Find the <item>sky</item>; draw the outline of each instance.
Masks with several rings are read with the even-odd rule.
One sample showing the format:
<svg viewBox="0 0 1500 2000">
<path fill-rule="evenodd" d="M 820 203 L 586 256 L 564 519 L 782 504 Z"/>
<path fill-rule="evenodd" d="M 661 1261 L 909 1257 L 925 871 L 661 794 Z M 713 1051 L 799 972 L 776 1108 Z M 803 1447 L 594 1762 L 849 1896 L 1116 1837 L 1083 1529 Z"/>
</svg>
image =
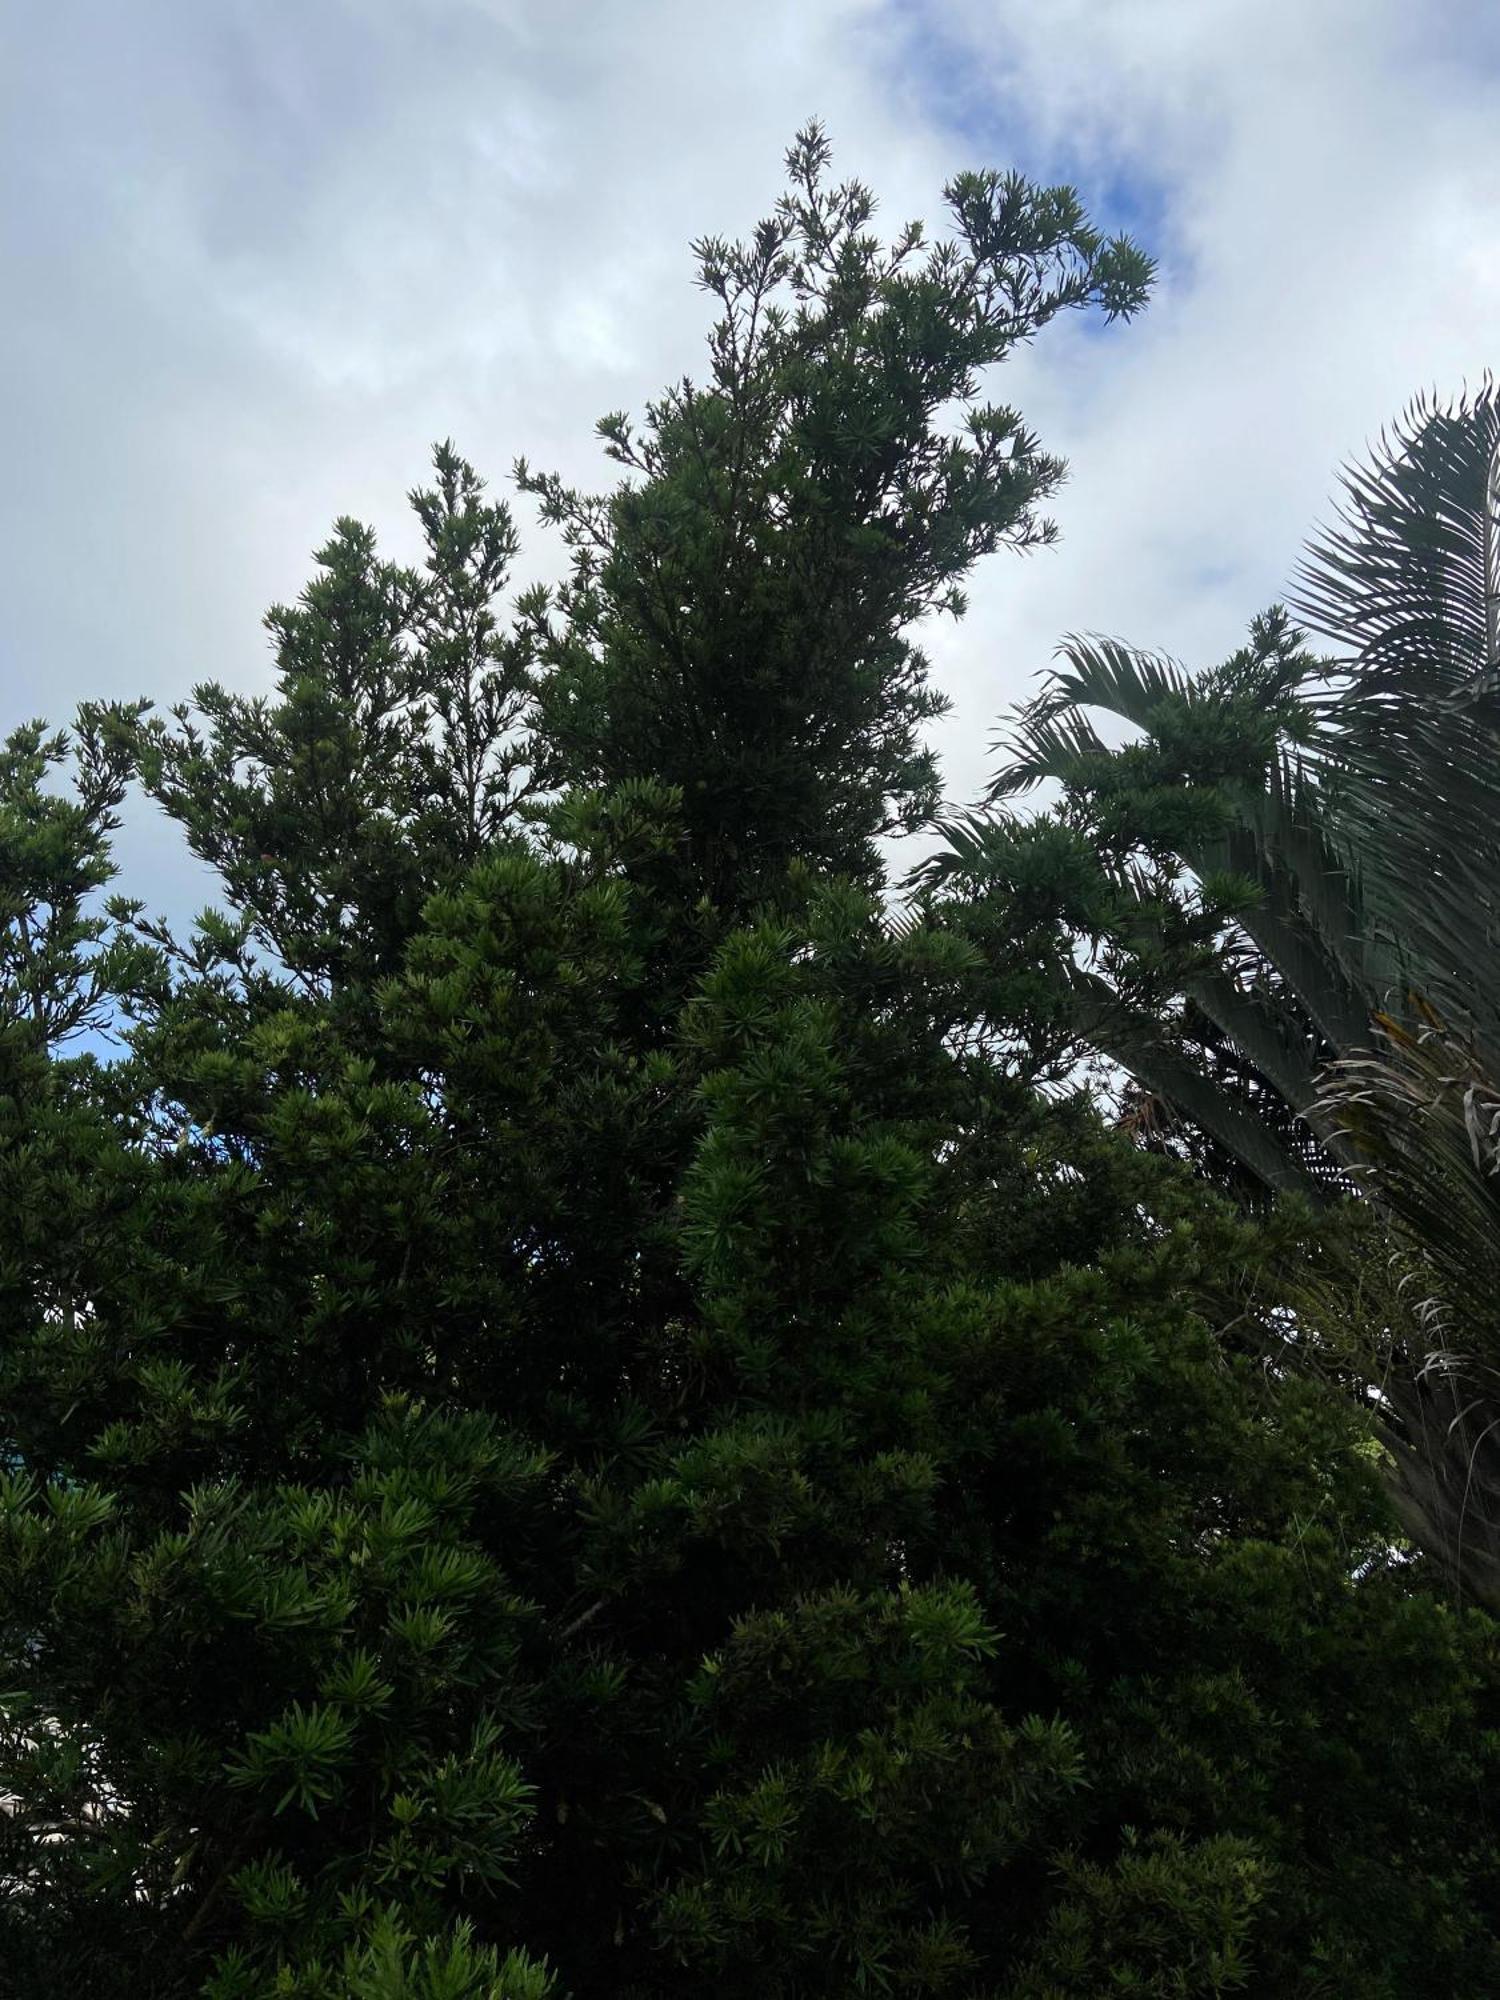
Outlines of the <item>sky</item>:
<svg viewBox="0 0 1500 2000">
<path fill-rule="evenodd" d="M 1056 324 L 989 385 L 1070 461 L 1055 549 L 994 556 L 972 579 L 970 616 L 926 641 L 954 710 L 938 733 L 951 798 L 978 792 L 1007 709 L 1032 691 L 1066 631 L 1104 631 L 1205 666 L 1233 649 L 1251 616 L 1285 591 L 1304 536 L 1329 513 L 1337 471 L 1419 392 L 1454 393 L 1500 359 L 1500 9 L 1479 0 L 756 0 L 223 0 L 16 0 L 0 12 L 0 443 L 0 729 L 99 697 L 180 699 L 203 678 L 254 691 L 273 682 L 262 613 L 298 592 L 334 517 L 350 512 L 381 527 L 395 556 L 414 549 L 403 497 L 447 435 L 502 492 L 517 454 L 589 488 L 609 483 L 593 422 L 700 368 L 709 305 L 692 284 L 691 239 L 747 231 L 776 197 L 785 145 L 810 116 L 826 123 L 839 170 L 869 182 L 892 229 L 914 215 L 940 225 L 942 184 L 962 167 L 999 166 L 1076 184 L 1098 222 L 1134 233 L 1161 265 L 1153 306 L 1127 329 Z M 129 890 L 161 909 L 204 899 L 173 836 L 139 810 L 121 843 Z M 558 556 L 523 503 L 520 583 L 558 574 Z"/>
</svg>

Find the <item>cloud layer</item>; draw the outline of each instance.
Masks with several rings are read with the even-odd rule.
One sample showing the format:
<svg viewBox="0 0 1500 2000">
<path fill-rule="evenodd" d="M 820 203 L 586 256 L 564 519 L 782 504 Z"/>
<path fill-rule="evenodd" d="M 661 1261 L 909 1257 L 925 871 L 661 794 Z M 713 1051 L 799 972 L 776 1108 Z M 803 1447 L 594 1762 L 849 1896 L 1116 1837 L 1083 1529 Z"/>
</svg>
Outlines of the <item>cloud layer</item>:
<svg viewBox="0 0 1500 2000">
<path fill-rule="evenodd" d="M 1500 302 L 1500 37 L 1484 0 L 1048 0 L 764 0 L 753 11 L 649 0 L 618 8 L 572 0 L 218 0 L 210 7 L 80 0 L 10 13 L 0 160 L 10 192 L 0 236 L 9 312 L 0 328 L 9 475 L 0 502 L 4 724 L 100 695 L 176 697 L 204 676 L 252 686 L 270 677 L 260 613 L 297 590 L 333 516 L 352 511 L 407 539 L 401 496 L 448 433 L 499 483 L 517 452 L 589 484 L 604 477 L 591 424 L 697 364 L 707 309 L 691 287 L 690 238 L 749 227 L 777 189 L 780 150 L 808 114 L 828 122 L 842 167 L 873 181 L 889 220 L 938 215 L 940 183 L 959 165 L 998 164 L 1076 181 L 1107 221 L 1134 226 L 1162 261 L 1160 295 L 1146 318 L 1120 335 L 1058 329 L 1012 367 L 1004 392 L 1072 463 L 1058 551 L 995 562 L 977 581 L 970 620 L 933 638 L 955 712 L 942 733 L 951 791 L 963 797 L 982 782 L 993 725 L 1070 628 L 1106 629 L 1204 661 L 1230 649 L 1251 613 L 1278 594 L 1344 460 L 1419 388 L 1453 389 L 1494 361 Z M 186 877 L 160 834 L 140 826 L 129 843 L 156 902 L 175 902 Z"/>
<path fill-rule="evenodd" d="M 1097 186 L 1134 192 L 1164 266 L 1157 304 L 1125 342 L 1107 354 L 1074 337 L 1032 357 L 1020 386 L 1025 408 L 1072 459 L 1074 480 L 1062 506 L 1067 546 L 1016 583 L 991 575 L 975 609 L 992 654 L 966 637 L 951 666 L 966 688 L 1014 689 L 1066 628 L 1104 629 L 1205 662 L 1231 649 L 1251 613 L 1283 592 L 1305 533 L 1329 511 L 1336 470 L 1422 389 L 1451 393 L 1500 358 L 1500 133 L 1495 120 L 1500 23 L 1480 4 L 1410 8 L 1394 0 L 1122 0 L 1054 0 L 1045 10 L 956 0 L 939 11 L 950 60 L 965 62 L 972 105 L 993 102 L 997 134 L 1012 120 L 1028 133 L 1040 165 Z"/>
</svg>

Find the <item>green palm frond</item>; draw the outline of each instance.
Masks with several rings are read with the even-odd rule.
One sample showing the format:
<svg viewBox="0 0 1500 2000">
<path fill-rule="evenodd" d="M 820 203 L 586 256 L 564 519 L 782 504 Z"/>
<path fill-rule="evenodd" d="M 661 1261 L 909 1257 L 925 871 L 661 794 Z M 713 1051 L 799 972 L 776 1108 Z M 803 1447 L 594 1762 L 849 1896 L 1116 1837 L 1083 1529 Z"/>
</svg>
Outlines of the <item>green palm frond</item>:
<svg viewBox="0 0 1500 2000">
<path fill-rule="evenodd" d="M 1479 390 L 1445 406 L 1420 397 L 1382 437 L 1367 463 L 1347 468 L 1342 476 L 1343 501 L 1334 523 L 1311 543 L 1298 570 L 1291 608 L 1351 656 L 1352 677 L 1332 698 L 1337 727 L 1346 741 L 1363 734 L 1373 745 L 1391 711 L 1406 718 L 1415 703 L 1473 695 L 1476 681 L 1497 665 L 1496 563 L 1490 501 L 1500 424 L 1500 408 L 1492 382 L 1486 380 Z"/>
<path fill-rule="evenodd" d="M 1021 793 L 1050 778 L 1066 784 L 1084 777 L 1095 759 L 1109 755 L 1111 746 L 1087 718 L 1087 710 L 1098 710 L 1145 730 L 1166 699 L 1191 699 L 1193 682 L 1183 669 L 1166 657 L 1137 652 L 1114 639 L 1069 635 L 1058 648 L 1065 665 L 1049 673 L 1041 694 L 1021 711 L 1013 735 L 993 746 L 1005 758 L 985 797 L 992 802 Z"/>
<path fill-rule="evenodd" d="M 1294 1110 L 1310 1110 L 1319 1096 L 1322 1043 L 1262 984 L 1244 982 L 1221 966 L 1189 979 L 1185 988 L 1189 997 Z"/>
<path fill-rule="evenodd" d="M 1338 1060 L 1324 1076 L 1318 1114 L 1342 1135 L 1380 1212 L 1395 1224 L 1410 1263 L 1408 1315 L 1416 1333 L 1404 1370 L 1388 1378 L 1389 1419 L 1400 1505 L 1414 1533 L 1481 1597 L 1500 1604 L 1500 1084 L 1469 1040 L 1449 1027 L 1428 1005 L 1417 1002 L 1415 1027 L 1381 1016 L 1372 1051 Z"/>
<path fill-rule="evenodd" d="M 922 859 L 911 871 L 907 885 L 912 894 L 921 894 L 945 887 L 960 878 L 982 877 L 1001 837 L 1001 824 L 991 817 L 972 809 L 957 809 L 933 822 L 933 830 L 944 843 Z"/>
<path fill-rule="evenodd" d="M 1318 1112 L 1343 1134 L 1358 1156 L 1361 1173 L 1374 1182 L 1380 1205 L 1396 1217 L 1439 1279 L 1449 1300 L 1462 1301 L 1469 1324 L 1491 1323 L 1500 1332 L 1500 1087 L 1469 1040 L 1449 1027 L 1430 1007 L 1418 1001 L 1414 1028 L 1386 1015 L 1375 1019 L 1372 1051 L 1344 1056 L 1327 1069 L 1321 1084 Z"/>
<path fill-rule="evenodd" d="M 1050 685 L 1053 700 L 1058 704 L 1102 709 L 1142 729 L 1150 728 L 1162 703 L 1170 699 L 1192 700 L 1195 690 L 1194 678 L 1169 656 L 1144 652 L 1105 636 L 1068 634 L 1058 649 L 1066 665 L 1052 674 Z"/>
<path fill-rule="evenodd" d="M 1343 649 L 1308 754 L 1328 799 L 1341 847 L 1359 872 L 1369 935 L 1399 960 L 1400 978 L 1481 1042 L 1491 1066 L 1500 1063 L 1500 536 L 1497 532 L 1500 401 L 1489 381 L 1448 408 L 1418 401 L 1380 445 L 1369 465 L 1346 473 L 1340 519 L 1314 542 L 1300 571 L 1297 608 Z"/>
<path fill-rule="evenodd" d="M 1200 1129 L 1267 1188 L 1318 1202 L 1325 1191 L 1299 1150 L 1216 1084 L 1186 1052 L 1161 1020 L 1128 1003 L 1106 981 L 1085 970 L 1075 969 L 1072 976 L 1076 999 L 1075 1016 L 1081 1037 L 1116 1063 L 1145 1090 L 1171 1104 L 1179 1115 Z"/>
</svg>

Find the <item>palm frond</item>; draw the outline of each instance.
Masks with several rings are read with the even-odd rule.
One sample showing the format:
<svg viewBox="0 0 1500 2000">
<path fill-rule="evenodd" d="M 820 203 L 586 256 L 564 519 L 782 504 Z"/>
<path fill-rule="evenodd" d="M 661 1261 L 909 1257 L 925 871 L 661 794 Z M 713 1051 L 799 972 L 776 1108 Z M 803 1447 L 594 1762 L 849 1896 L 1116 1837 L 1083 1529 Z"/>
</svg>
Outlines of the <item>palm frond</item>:
<svg viewBox="0 0 1500 2000">
<path fill-rule="evenodd" d="M 1311 543 L 1297 573 L 1292 609 L 1316 630 L 1349 649 L 1357 665 L 1352 687 L 1337 698 L 1341 728 L 1376 728 L 1387 706 L 1472 693 L 1475 680 L 1494 666 L 1495 566 L 1489 500 L 1500 427 L 1500 403 L 1488 378 L 1477 391 L 1447 406 L 1420 397 L 1380 439 L 1368 462 L 1347 468 L 1342 476 L 1343 502 L 1335 521 Z"/>
<path fill-rule="evenodd" d="M 1394 1497 L 1414 1536 L 1481 1600 L 1500 1605 L 1500 1182 L 1500 1082 L 1466 1039 L 1420 1002 L 1414 1028 L 1386 1016 L 1377 1023 L 1378 1048 L 1336 1063 L 1325 1078 L 1318 1114 L 1337 1126 L 1357 1156 L 1360 1172 L 1405 1249 L 1416 1295 L 1407 1301 L 1412 1337 L 1405 1365 L 1386 1381 L 1387 1429 L 1393 1441 Z"/>
<path fill-rule="evenodd" d="M 1102 709 L 1143 730 L 1150 728 L 1164 700 L 1193 698 L 1195 679 L 1172 658 L 1129 647 L 1119 640 L 1097 635 L 1066 634 L 1057 651 L 1066 664 L 1050 676 L 1051 699 L 1059 706 Z"/>
<path fill-rule="evenodd" d="M 1235 979 L 1229 971 L 1218 967 L 1187 980 L 1185 992 L 1294 1111 L 1306 1115 L 1319 1100 L 1324 1046 L 1275 997 Z"/>
<path fill-rule="evenodd" d="M 1181 1116 L 1207 1134 L 1266 1188 L 1318 1203 L 1326 1198 L 1323 1184 L 1296 1149 L 1213 1080 L 1173 1040 L 1160 1020 L 1128 1005 L 1103 979 L 1085 971 L 1075 973 L 1076 1017 L 1080 1036 L 1114 1061 L 1148 1092 L 1165 1100 Z"/>
<path fill-rule="evenodd" d="M 1401 978 L 1482 1042 L 1488 1061 L 1500 1061 L 1500 542 L 1500 398 L 1490 381 L 1448 407 L 1416 402 L 1365 466 L 1345 473 L 1341 517 L 1311 547 L 1299 575 L 1298 611 L 1342 648 L 1309 752 L 1350 867 L 1358 869 L 1368 937 L 1382 943 L 1387 976 L 1398 958 Z"/>
<path fill-rule="evenodd" d="M 1108 755 L 1111 747 L 1085 714 L 1093 708 L 1141 729 L 1148 729 L 1165 699 L 1190 699 L 1193 683 L 1183 669 L 1166 657 L 1137 652 L 1115 639 L 1069 635 L 1058 648 L 1065 665 L 1049 674 L 1040 695 L 1021 710 L 1013 734 L 992 746 L 1003 760 L 986 795 L 991 802 L 1026 791 L 1048 778 L 1069 784 L 1085 776 L 1092 760 Z"/>
<path fill-rule="evenodd" d="M 907 887 L 914 894 L 943 887 L 960 877 L 984 874 L 1003 836 L 1000 823 L 979 810 L 967 808 L 954 811 L 933 821 L 933 830 L 945 844 L 925 857 L 911 871 L 907 878 Z"/>
<path fill-rule="evenodd" d="M 1318 1113 L 1347 1137 L 1365 1175 L 1378 1181 L 1379 1201 L 1440 1277 L 1449 1299 L 1465 1301 L 1465 1317 L 1472 1325 L 1500 1321 L 1500 1087 L 1471 1044 L 1425 1004 L 1417 1003 L 1418 1025 L 1411 1027 L 1387 1015 L 1376 1018 L 1371 1052 L 1346 1055 L 1328 1068 L 1319 1095 Z"/>
</svg>

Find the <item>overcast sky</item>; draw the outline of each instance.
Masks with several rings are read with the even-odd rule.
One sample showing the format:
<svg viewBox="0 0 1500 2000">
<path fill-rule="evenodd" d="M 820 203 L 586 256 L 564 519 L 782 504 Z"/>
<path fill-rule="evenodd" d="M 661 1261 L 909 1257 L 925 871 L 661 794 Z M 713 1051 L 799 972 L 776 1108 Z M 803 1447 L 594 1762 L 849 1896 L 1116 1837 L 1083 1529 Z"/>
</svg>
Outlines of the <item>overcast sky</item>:
<svg viewBox="0 0 1500 2000">
<path fill-rule="evenodd" d="M 0 726 L 97 696 L 176 698 L 209 676 L 246 689 L 270 683 L 263 609 L 297 592 L 333 517 L 347 511 L 390 527 L 393 553 L 411 550 L 402 497 L 446 434 L 502 489 L 517 453 L 589 485 L 607 480 L 592 422 L 698 367 L 708 307 L 691 282 L 690 238 L 748 229 L 778 192 L 783 147 L 810 114 L 826 121 L 840 168 L 872 183 L 888 223 L 940 218 L 940 186 L 958 167 L 995 165 L 1076 183 L 1100 221 L 1133 230 L 1162 265 L 1153 308 L 1118 338 L 1056 327 L 995 382 L 1073 468 L 1057 507 L 1062 545 L 1024 560 L 998 555 L 974 581 L 971 617 L 931 646 L 956 709 L 941 734 L 951 795 L 978 789 L 997 716 L 1030 686 L 1066 629 L 1105 630 L 1204 664 L 1232 649 L 1252 613 L 1277 597 L 1344 461 L 1422 388 L 1453 391 L 1500 359 L 1500 9 L 1485 0 L 613 0 L 13 0 L 0 11 L 3 486 L 0 490 Z M 170 906 L 186 880 L 164 841 L 143 829 L 131 837 L 132 890 Z M 556 572 L 535 532 L 520 576 Z"/>
</svg>

